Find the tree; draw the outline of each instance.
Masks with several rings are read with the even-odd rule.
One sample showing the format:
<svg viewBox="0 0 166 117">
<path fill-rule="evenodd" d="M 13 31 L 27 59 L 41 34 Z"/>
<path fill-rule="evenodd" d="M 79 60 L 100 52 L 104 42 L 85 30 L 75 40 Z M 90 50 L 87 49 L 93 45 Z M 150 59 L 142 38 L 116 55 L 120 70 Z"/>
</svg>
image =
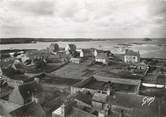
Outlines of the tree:
<svg viewBox="0 0 166 117">
<path fill-rule="evenodd" d="M 59 45 L 56 43 L 51 43 L 49 47 L 50 52 L 55 52 L 59 51 Z"/>
</svg>

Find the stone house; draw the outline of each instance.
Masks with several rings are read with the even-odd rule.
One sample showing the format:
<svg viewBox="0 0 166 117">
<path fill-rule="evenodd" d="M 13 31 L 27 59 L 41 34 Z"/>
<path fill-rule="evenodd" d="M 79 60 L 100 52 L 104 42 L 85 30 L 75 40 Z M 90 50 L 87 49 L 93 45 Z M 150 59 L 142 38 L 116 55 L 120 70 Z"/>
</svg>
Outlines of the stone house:
<svg viewBox="0 0 166 117">
<path fill-rule="evenodd" d="M 94 55 L 94 49 L 92 48 L 88 49 L 81 49 L 80 52 L 80 57 L 93 57 Z"/>
<path fill-rule="evenodd" d="M 101 53 L 97 54 L 97 56 L 95 57 L 95 61 L 98 62 L 105 64 L 108 64 L 108 60 L 109 60 L 107 53 Z"/>
<path fill-rule="evenodd" d="M 37 79 L 36 81 L 32 81 L 25 83 L 21 85 L 16 86 L 12 92 L 9 96 L 9 102 L 15 103 L 20 105 L 24 105 L 31 102 L 35 101 L 36 102 L 42 102 L 43 94 L 42 92 L 43 90 L 41 86 L 38 82 Z"/>
<path fill-rule="evenodd" d="M 77 48 L 75 44 L 68 44 L 65 48 L 66 54 L 72 54 L 72 55 L 76 52 L 76 48 Z"/>
<path fill-rule="evenodd" d="M 140 54 L 141 53 L 130 50 L 126 49 L 124 57 L 124 62 L 127 63 L 136 63 L 140 62 Z"/>
</svg>

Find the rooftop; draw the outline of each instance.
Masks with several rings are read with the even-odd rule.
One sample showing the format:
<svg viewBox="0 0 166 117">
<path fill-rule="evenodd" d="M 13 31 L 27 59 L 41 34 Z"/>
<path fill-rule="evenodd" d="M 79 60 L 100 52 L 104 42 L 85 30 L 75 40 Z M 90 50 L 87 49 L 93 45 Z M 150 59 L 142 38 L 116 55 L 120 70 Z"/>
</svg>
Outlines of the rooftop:
<svg viewBox="0 0 166 117">
<path fill-rule="evenodd" d="M 91 53 L 95 50 L 92 48 L 88 49 L 83 49 L 81 50 L 85 53 Z"/>
<path fill-rule="evenodd" d="M 94 81 L 96 80 L 92 81 L 83 86 L 83 88 L 86 88 L 98 90 L 102 90 L 105 84 L 105 82 L 99 81 Z"/>
<path fill-rule="evenodd" d="M 92 95 L 89 93 L 83 92 L 79 92 L 77 96 L 74 98 L 81 101 L 87 104 L 91 105 Z"/>
<path fill-rule="evenodd" d="M 40 117 L 44 117 L 45 115 L 45 113 L 42 108 L 40 104 L 34 103 L 32 101 L 32 103 L 25 105 L 11 112 L 10 111 L 10 115 L 17 117 L 16 116 L 22 117 L 29 116 Z"/>
<path fill-rule="evenodd" d="M 21 107 L 22 106 L 11 102 L 0 99 L 0 115 L 6 115 L 10 112 L 15 110 L 16 109 Z"/>
<path fill-rule="evenodd" d="M 106 53 L 100 53 L 95 57 L 98 59 L 107 59 L 108 57 Z"/>
<path fill-rule="evenodd" d="M 107 99 L 107 95 L 105 94 L 99 93 L 95 93 L 93 96 L 92 100 L 95 101 L 103 103 L 106 103 Z"/>
<path fill-rule="evenodd" d="M 126 55 L 139 56 L 140 55 L 139 52 L 136 52 L 132 50 L 126 49 L 125 54 Z"/>
<path fill-rule="evenodd" d="M 90 77 L 90 78 L 85 79 L 73 85 L 73 87 L 86 88 L 96 90 L 105 90 L 106 86 L 109 84 L 109 80 L 111 83 L 111 87 L 116 91 L 129 92 L 133 92 L 133 93 L 137 92 L 137 88 L 139 87 L 140 83 L 140 81 L 136 82 L 138 81 L 133 81 L 133 82 L 127 79 L 126 81 L 126 79 L 110 78 L 109 79 L 107 78 L 106 80 L 103 78 Z"/>
</svg>

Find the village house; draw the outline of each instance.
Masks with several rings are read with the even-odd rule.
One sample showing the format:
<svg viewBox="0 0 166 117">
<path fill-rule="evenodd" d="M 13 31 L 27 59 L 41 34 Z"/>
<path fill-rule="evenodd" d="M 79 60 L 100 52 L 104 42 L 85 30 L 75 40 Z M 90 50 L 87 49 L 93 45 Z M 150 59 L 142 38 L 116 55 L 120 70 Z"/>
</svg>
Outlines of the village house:
<svg viewBox="0 0 166 117">
<path fill-rule="evenodd" d="M 109 61 L 108 55 L 105 53 L 99 53 L 101 54 L 97 54 L 96 58 L 95 56 L 95 61 L 100 63 L 107 64 L 108 64 L 108 59 Z"/>
<path fill-rule="evenodd" d="M 132 72 L 144 75 L 144 76 L 147 75 L 147 74 L 149 70 L 150 66 L 143 62 L 139 62 L 141 63 L 131 64 L 129 67 L 131 71 Z"/>
<path fill-rule="evenodd" d="M 94 57 L 94 49 L 92 48 L 88 49 L 82 49 L 78 50 L 80 54 L 80 57 Z"/>
<path fill-rule="evenodd" d="M 155 114 L 159 112 L 160 110 L 154 108 L 158 105 L 159 98 L 158 100 L 157 98 L 150 102 L 144 103 L 144 100 L 147 98 L 154 98 L 152 97 L 148 97 L 136 94 L 125 93 L 121 92 L 117 92 L 111 95 L 108 95 L 96 92 L 97 93 L 92 94 L 91 98 L 86 98 L 85 93 L 82 92 L 78 92 L 75 94 L 69 96 L 73 99 L 68 100 L 68 103 L 65 103 L 63 104 L 57 109 L 52 113 L 52 117 L 97 117 L 132 117 L 155 117 Z M 78 98 L 78 94 L 82 93 L 80 98 Z M 80 101 L 75 101 L 75 100 L 79 100 Z M 162 107 L 165 105 L 161 105 Z M 88 102 L 91 101 L 90 103 Z M 89 103 L 88 105 L 86 104 Z M 139 116 L 138 114 L 139 112 Z"/>
<path fill-rule="evenodd" d="M 143 117 L 147 117 L 147 114 L 143 112 L 150 111 L 153 115 L 153 111 L 150 110 L 149 107 L 153 108 L 154 104 L 157 104 L 156 101 L 152 102 L 153 104 L 146 106 L 149 104 L 145 104 L 142 108 L 145 108 L 143 109 L 142 109 L 137 108 L 142 106 L 142 101 L 140 101 L 144 99 L 144 96 L 139 95 L 135 94 L 130 94 L 119 92 L 116 93 L 111 95 L 104 94 L 100 92 L 97 92 L 87 97 L 88 92 L 85 93 L 85 91 L 83 92 L 78 92 L 69 96 L 73 98 L 67 101 L 70 101 L 67 103 L 62 104 L 61 106 L 54 111 L 52 113 L 52 117 L 76 117 L 115 117 L 122 117 L 120 116 L 124 115 L 124 117 L 133 115 L 134 113 L 141 112 L 141 114 Z M 124 101 L 125 98 L 125 103 Z M 136 117 L 138 116 L 133 116 Z"/>
<path fill-rule="evenodd" d="M 75 97 L 74 99 L 77 103 L 77 105 L 82 106 L 91 107 L 92 103 L 92 96 L 93 96 L 90 92 L 86 91 L 82 91 L 84 92 L 78 92 Z"/>
<path fill-rule="evenodd" d="M 39 81 L 36 77 L 34 81 L 32 81 L 28 82 L 21 85 L 15 87 L 11 94 L 9 96 L 9 102 L 15 103 L 20 105 L 24 105 L 28 103 L 33 102 L 33 101 L 39 103 L 37 102 L 42 102 L 43 98 L 44 98 L 43 95 L 42 90 L 43 90 L 40 84 L 39 85 Z"/>
<path fill-rule="evenodd" d="M 106 50 L 94 50 L 95 61 L 100 63 L 107 64 L 108 64 L 109 60 L 109 58 L 112 54 L 110 51 Z"/>
<path fill-rule="evenodd" d="M 94 108 L 98 110 L 102 110 L 104 107 L 105 102 L 106 104 L 107 99 L 107 95 L 105 94 L 99 93 L 95 93 L 92 98 L 92 104 Z"/>
<path fill-rule="evenodd" d="M 31 64 L 33 65 L 35 60 L 41 60 L 46 61 L 46 60 L 50 54 L 48 51 L 49 50 L 32 50 L 34 51 L 29 51 L 24 54 L 33 62 Z"/>
<path fill-rule="evenodd" d="M 66 54 L 70 54 L 73 55 L 76 51 L 76 47 L 77 49 L 76 45 L 72 44 L 68 44 L 65 48 Z"/>
<path fill-rule="evenodd" d="M 70 95 L 72 99 L 67 100 L 58 108 L 52 112 L 52 117 L 97 117 L 98 112 L 92 108 L 91 104 L 89 108 L 89 106 L 90 105 L 86 104 L 87 100 L 90 101 L 91 103 L 92 96 L 90 100 L 88 100 L 89 98 L 88 99 L 86 98 L 86 94 L 80 93 L 78 94 L 77 94 L 74 96 Z"/>
<path fill-rule="evenodd" d="M 62 58 L 66 57 L 66 53 L 65 50 L 59 50 L 56 54 L 61 58 Z"/>
<path fill-rule="evenodd" d="M 3 74 L 5 75 L 2 75 L 3 79 L 7 84 L 8 86 L 13 88 L 17 86 L 22 85 L 25 81 L 29 79 L 29 77 L 27 76 L 22 75 L 22 74 L 17 76 L 16 78 L 13 74 L 14 77 L 13 78 L 11 74 L 10 77 L 6 75 L 10 75 L 8 74 L 14 71 L 12 71 L 13 69 L 14 68 L 9 68 L 4 70 L 3 69 Z"/>
<path fill-rule="evenodd" d="M 140 62 L 140 53 L 138 52 L 134 52 L 136 51 L 126 49 L 124 57 L 124 62 L 127 63 L 136 63 Z"/>
<path fill-rule="evenodd" d="M 74 63 L 79 64 L 81 63 L 82 59 L 80 58 L 71 57 L 70 62 Z"/>
<path fill-rule="evenodd" d="M 144 62 L 139 62 L 141 63 L 136 64 L 136 68 L 140 70 L 145 70 L 149 69 L 149 65 Z"/>
<path fill-rule="evenodd" d="M 111 109 L 109 104 L 107 104 L 107 102 L 108 98 L 107 100 L 108 96 L 105 94 L 99 93 L 95 93 L 92 98 L 92 105 L 94 109 L 98 111 L 98 117 L 105 117 L 109 115 L 110 115 L 110 113 Z"/>
</svg>

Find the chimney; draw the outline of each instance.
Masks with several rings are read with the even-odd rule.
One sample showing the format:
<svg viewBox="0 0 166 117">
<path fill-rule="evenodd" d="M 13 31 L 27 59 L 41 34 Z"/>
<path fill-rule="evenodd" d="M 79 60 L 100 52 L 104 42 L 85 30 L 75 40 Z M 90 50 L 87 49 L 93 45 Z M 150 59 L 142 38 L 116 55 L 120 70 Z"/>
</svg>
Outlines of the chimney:
<svg viewBox="0 0 166 117">
<path fill-rule="evenodd" d="M 39 78 L 34 78 L 34 81 L 39 84 L 40 80 Z"/>
</svg>

